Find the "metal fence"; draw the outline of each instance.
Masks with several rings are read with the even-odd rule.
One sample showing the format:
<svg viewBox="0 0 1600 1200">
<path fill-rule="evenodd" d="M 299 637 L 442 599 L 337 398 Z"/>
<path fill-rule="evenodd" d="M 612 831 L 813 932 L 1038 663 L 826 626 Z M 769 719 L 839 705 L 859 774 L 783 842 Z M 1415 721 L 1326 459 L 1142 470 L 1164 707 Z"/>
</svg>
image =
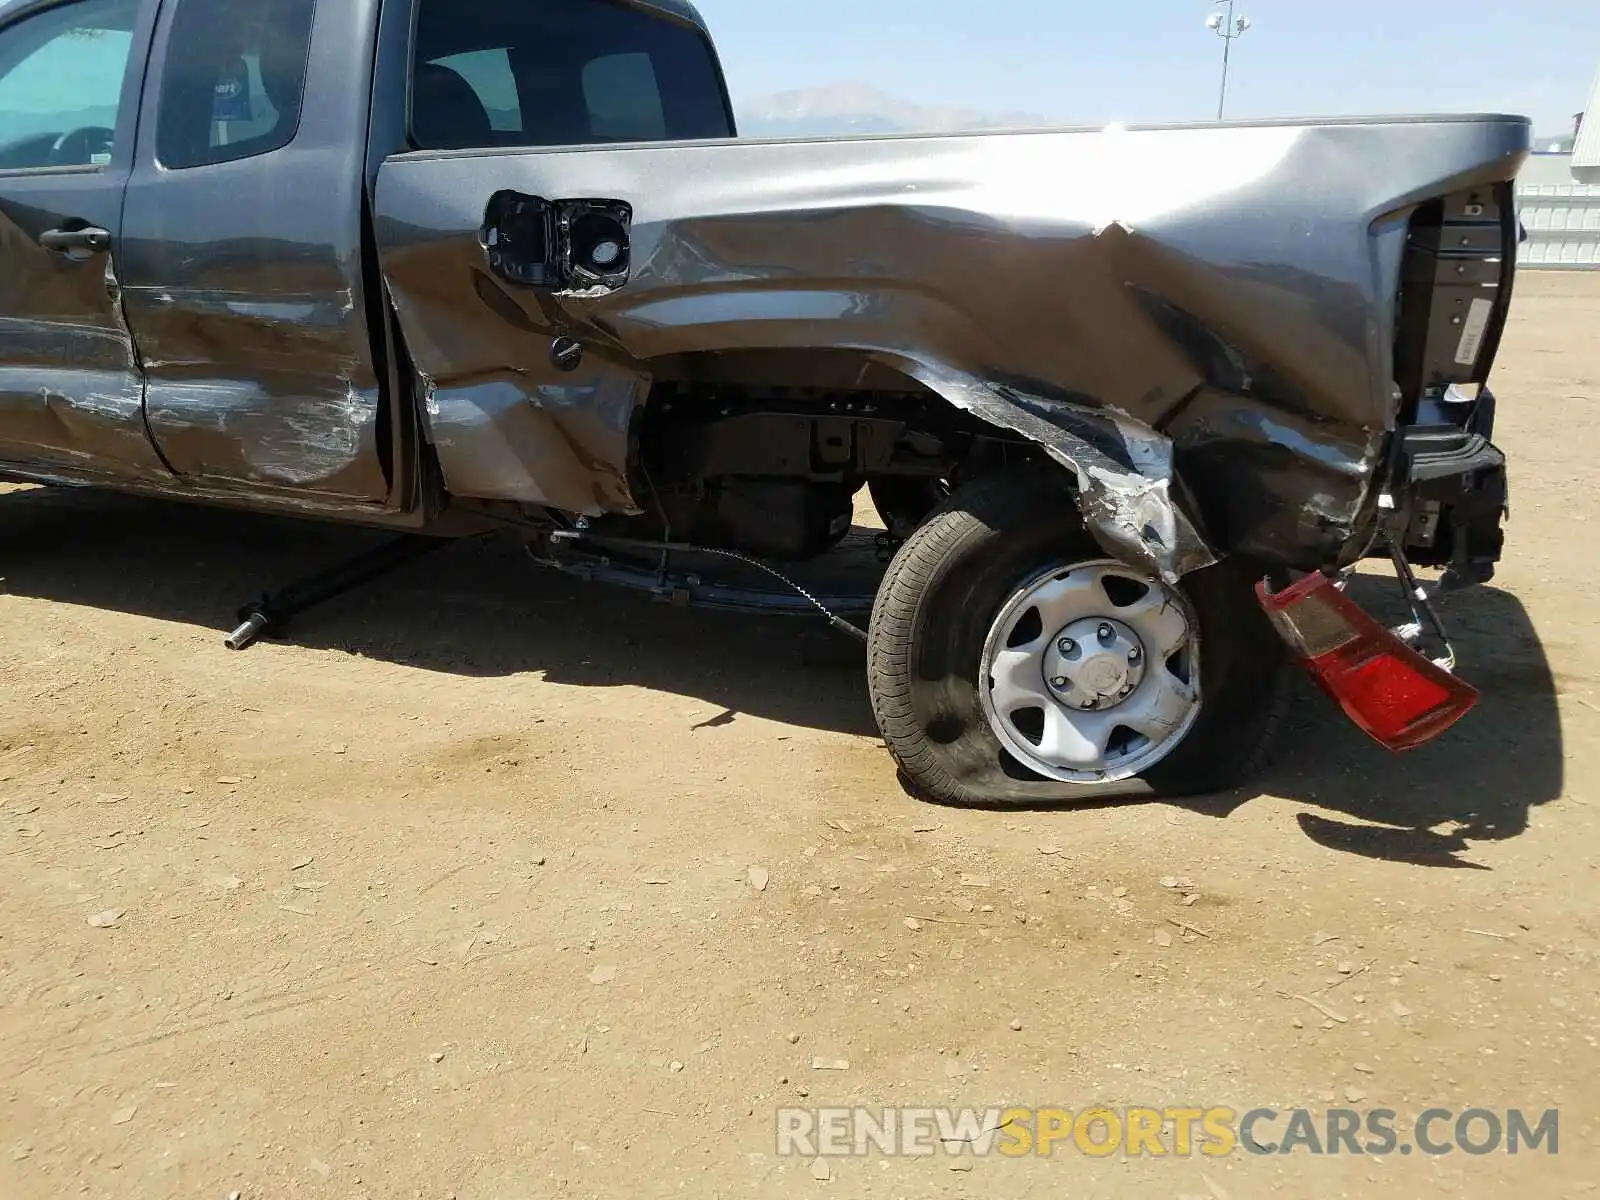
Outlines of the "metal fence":
<svg viewBox="0 0 1600 1200">
<path fill-rule="evenodd" d="M 1530 268 L 1600 270 L 1600 184 L 1579 182 L 1574 178 L 1568 156 L 1536 155 L 1525 168 L 1517 184 L 1518 209 L 1528 236 L 1519 254 L 1519 267 Z"/>
</svg>

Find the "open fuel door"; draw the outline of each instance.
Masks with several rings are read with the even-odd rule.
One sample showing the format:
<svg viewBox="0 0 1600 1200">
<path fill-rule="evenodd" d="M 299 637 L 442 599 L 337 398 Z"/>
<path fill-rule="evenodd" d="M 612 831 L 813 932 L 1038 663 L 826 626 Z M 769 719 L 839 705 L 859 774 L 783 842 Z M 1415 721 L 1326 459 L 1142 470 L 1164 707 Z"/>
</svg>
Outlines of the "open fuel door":
<svg viewBox="0 0 1600 1200">
<path fill-rule="evenodd" d="M 632 267 L 632 203 L 606 193 L 608 152 L 584 153 L 583 187 L 536 147 L 728 137 L 732 126 L 720 70 L 710 43 L 687 7 L 671 2 L 625 4 L 602 0 L 534 0 L 510 6 L 493 0 L 421 0 L 411 73 L 410 152 L 392 157 L 379 170 L 376 209 L 381 262 L 424 394 L 424 423 L 451 494 L 597 513 L 634 510 L 625 475 L 629 421 L 651 382 L 596 318 L 593 302 L 626 284 Z"/>
<path fill-rule="evenodd" d="M 629 427 L 636 406 L 645 400 L 650 380 L 585 317 L 583 297 L 604 293 L 627 279 L 629 252 L 628 205 L 601 201 L 554 202 L 514 192 L 497 192 L 486 206 L 450 214 L 447 227 L 425 232 L 382 219 L 427 198 L 443 199 L 427 178 L 450 170 L 451 160 L 386 163 L 379 181 L 380 240 L 383 263 L 423 393 L 423 423 L 450 492 L 456 496 L 509 501 L 592 514 L 636 510 L 625 476 Z"/>
</svg>

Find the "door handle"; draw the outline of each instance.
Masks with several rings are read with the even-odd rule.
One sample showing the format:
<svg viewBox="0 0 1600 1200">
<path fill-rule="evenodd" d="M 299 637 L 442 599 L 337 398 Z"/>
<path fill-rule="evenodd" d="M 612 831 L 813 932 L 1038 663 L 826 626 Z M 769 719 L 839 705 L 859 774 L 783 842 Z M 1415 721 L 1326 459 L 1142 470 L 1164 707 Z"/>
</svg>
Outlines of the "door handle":
<svg viewBox="0 0 1600 1200">
<path fill-rule="evenodd" d="M 111 243 L 111 234 L 102 228 L 90 226 L 78 229 L 50 229 L 40 235 L 39 242 L 47 250 L 59 253 L 70 253 L 74 251 L 101 253 L 109 250 Z"/>
</svg>

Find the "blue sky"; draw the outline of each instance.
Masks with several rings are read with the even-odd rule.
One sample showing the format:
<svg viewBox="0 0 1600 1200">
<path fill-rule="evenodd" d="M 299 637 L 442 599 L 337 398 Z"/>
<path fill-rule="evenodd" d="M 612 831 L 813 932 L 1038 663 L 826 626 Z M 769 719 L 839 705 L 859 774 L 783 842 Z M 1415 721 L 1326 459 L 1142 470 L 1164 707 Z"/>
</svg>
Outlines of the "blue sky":
<svg viewBox="0 0 1600 1200">
<path fill-rule="evenodd" d="M 910 101 L 1029 112 L 1066 121 L 1212 119 L 1223 43 L 1203 26 L 1213 6 L 1205 0 L 1131 0 L 1095 5 L 1045 0 L 696 0 L 717 39 L 736 101 L 783 90 L 860 81 Z M 1386 4 L 1335 3 L 1322 0 L 1240 0 L 1237 11 L 1251 16 L 1255 26 L 1235 43 L 1228 115 L 1242 117 L 1476 110 L 1512 111 L 1531 115 L 1542 134 L 1564 133 L 1586 101 L 1600 61 L 1600 0 L 1391 0 Z"/>
<path fill-rule="evenodd" d="M 846 82 L 865 83 L 914 103 L 963 106 L 990 112 L 1019 111 L 1070 122 L 1193 120 L 1214 117 L 1222 42 L 1203 27 L 1209 0 L 1128 0 L 1095 6 L 1050 0 L 697 0 L 718 41 L 736 102 L 786 90 Z M 1583 107 L 1600 64 L 1600 0 L 1391 0 L 1386 4 L 1331 3 L 1318 0 L 1239 0 L 1255 25 L 1235 44 L 1227 115 L 1240 117 L 1488 110 L 1526 113 L 1547 137 L 1569 131 L 1571 115 Z M 88 106 L 113 93 L 115 47 L 108 40 L 66 73 L 55 63 L 35 65 Z"/>
</svg>

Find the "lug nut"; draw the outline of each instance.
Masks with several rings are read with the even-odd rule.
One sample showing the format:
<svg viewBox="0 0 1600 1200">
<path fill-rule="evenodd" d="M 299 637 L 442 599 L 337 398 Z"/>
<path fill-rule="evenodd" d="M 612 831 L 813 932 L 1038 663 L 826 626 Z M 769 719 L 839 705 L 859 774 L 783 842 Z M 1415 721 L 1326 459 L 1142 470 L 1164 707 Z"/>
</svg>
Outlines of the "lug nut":
<svg viewBox="0 0 1600 1200">
<path fill-rule="evenodd" d="M 1070 638 L 1062 638 L 1058 643 L 1058 650 L 1064 655 L 1071 655 L 1077 648 L 1076 643 Z"/>
<path fill-rule="evenodd" d="M 1099 627 L 1097 632 L 1099 639 L 1103 642 L 1109 642 L 1115 638 L 1115 631 L 1111 625 L 1102 623 Z"/>
<path fill-rule="evenodd" d="M 1142 652 L 1141 648 L 1137 646 L 1132 646 L 1128 653 L 1128 659 L 1130 663 L 1137 663 L 1142 657 Z"/>
<path fill-rule="evenodd" d="M 1085 710 L 1090 710 L 1094 709 L 1096 705 L 1094 700 L 1090 699 L 1091 700 L 1085 700 L 1080 707 Z"/>
<path fill-rule="evenodd" d="M 1070 681 L 1065 677 L 1057 677 L 1051 680 L 1052 687 L 1059 689 L 1064 689 L 1068 687 Z"/>
</svg>

